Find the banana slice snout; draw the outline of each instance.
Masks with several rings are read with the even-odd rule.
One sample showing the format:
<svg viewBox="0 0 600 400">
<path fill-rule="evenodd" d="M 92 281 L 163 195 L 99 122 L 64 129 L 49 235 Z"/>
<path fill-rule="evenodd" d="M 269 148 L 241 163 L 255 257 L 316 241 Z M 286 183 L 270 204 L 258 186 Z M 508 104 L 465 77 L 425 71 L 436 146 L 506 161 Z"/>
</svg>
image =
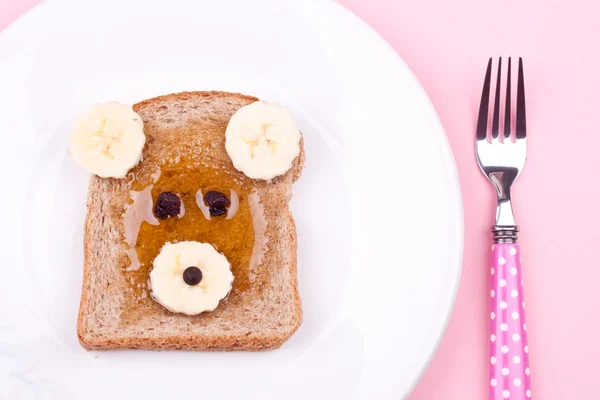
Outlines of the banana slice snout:
<svg viewBox="0 0 600 400">
<path fill-rule="evenodd" d="M 231 271 L 230 264 L 225 256 L 219 252 L 210 244 L 192 241 L 186 241 L 175 243 L 166 243 L 153 263 L 153 268 L 150 274 L 150 282 L 153 298 L 171 312 L 189 315 L 196 315 L 206 311 L 213 311 L 222 299 L 226 297 L 231 290 L 234 277 Z"/>
</svg>

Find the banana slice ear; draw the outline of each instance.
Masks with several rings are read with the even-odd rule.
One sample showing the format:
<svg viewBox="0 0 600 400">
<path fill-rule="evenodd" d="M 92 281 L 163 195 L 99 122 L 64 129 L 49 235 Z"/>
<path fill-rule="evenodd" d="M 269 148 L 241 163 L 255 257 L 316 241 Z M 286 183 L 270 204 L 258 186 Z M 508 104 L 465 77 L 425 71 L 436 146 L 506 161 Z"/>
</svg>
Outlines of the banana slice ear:
<svg viewBox="0 0 600 400">
<path fill-rule="evenodd" d="M 86 170 L 91 173 L 104 178 L 124 178 L 130 169 L 134 167 L 140 161 L 146 140 L 143 129 L 143 122 L 140 116 L 130 106 L 114 102 L 95 104 L 78 117 L 71 134 L 69 151 L 74 160 Z"/>
<path fill-rule="evenodd" d="M 300 152 L 300 143 L 301 135 L 292 113 L 284 106 L 274 103 L 259 101 L 250 104 L 239 109 L 231 118 L 226 129 L 226 149 L 236 169 L 253 179 L 259 179 L 268 180 L 284 174 L 292 167 L 293 162 Z"/>
</svg>

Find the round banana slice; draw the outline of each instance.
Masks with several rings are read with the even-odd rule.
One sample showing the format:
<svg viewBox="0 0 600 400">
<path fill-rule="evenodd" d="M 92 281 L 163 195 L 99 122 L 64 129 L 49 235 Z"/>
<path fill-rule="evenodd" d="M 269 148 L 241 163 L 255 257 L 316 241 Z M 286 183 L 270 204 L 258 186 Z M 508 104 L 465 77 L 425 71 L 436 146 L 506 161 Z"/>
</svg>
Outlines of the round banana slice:
<svg viewBox="0 0 600 400">
<path fill-rule="evenodd" d="M 153 298 L 171 312 L 192 315 L 196 315 L 206 311 L 213 311 L 222 299 L 227 296 L 231 289 L 234 278 L 230 268 L 230 264 L 225 256 L 219 252 L 210 244 L 192 241 L 186 241 L 175 243 L 166 243 L 153 263 L 153 268 L 149 275 Z"/>
<path fill-rule="evenodd" d="M 290 169 L 295 159 L 300 154 L 300 143 L 301 135 L 291 112 L 285 107 L 278 104 L 261 101 L 257 101 L 241 108 L 232 116 L 226 129 L 226 149 L 236 169 L 242 172 L 250 178 L 267 180 L 282 175 Z"/>
<path fill-rule="evenodd" d="M 140 116 L 130 106 L 114 102 L 95 104 L 79 116 L 72 131 L 71 135 L 69 151 L 76 162 L 89 172 L 104 178 L 124 178 L 129 170 L 135 166 L 141 159 L 143 148 L 146 140 L 143 129 L 143 122 Z"/>
</svg>

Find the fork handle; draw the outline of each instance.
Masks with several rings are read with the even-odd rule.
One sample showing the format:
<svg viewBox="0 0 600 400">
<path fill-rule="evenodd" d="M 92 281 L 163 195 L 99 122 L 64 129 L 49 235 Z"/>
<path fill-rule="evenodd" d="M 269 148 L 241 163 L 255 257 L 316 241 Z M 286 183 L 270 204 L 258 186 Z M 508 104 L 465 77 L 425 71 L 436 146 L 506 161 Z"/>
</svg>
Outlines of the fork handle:
<svg viewBox="0 0 600 400">
<path fill-rule="evenodd" d="M 528 351 L 522 276 L 519 245 L 515 243 L 497 243 L 492 248 L 491 276 L 490 351 L 490 365 L 489 400 L 526 400 L 532 398 L 531 392 L 530 369 Z"/>
</svg>

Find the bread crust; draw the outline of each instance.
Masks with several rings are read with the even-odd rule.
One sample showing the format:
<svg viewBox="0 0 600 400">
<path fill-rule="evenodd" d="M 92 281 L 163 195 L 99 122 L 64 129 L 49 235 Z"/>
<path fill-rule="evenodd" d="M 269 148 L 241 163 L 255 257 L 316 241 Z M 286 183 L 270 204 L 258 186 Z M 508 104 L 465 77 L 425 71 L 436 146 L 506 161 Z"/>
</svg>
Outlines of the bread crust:
<svg viewBox="0 0 600 400">
<path fill-rule="evenodd" d="M 90 180 L 84 235 L 84 262 L 82 292 L 77 325 L 77 332 L 80 343 L 87 350 L 127 349 L 229 351 L 240 350 L 255 351 L 279 348 L 298 328 L 302 322 L 302 307 L 298 289 L 297 272 L 297 240 L 295 224 L 288 206 L 292 184 L 300 177 L 304 164 L 304 143 L 302 138 L 300 154 L 287 174 L 269 181 L 251 180 L 265 212 L 270 247 L 261 264 L 272 277 L 268 284 L 243 302 L 220 306 L 213 312 L 191 317 L 172 313 L 158 307 L 131 323 L 123 324 L 121 316 L 126 310 L 125 292 L 126 284 L 120 261 L 126 256 L 127 246 L 123 239 L 122 212 L 128 199 L 131 182 L 125 179 L 106 179 L 92 176 Z M 142 101 L 132 107 L 143 118 L 147 139 L 142 161 L 133 171 L 143 171 L 146 164 L 161 162 L 180 155 L 209 160 L 242 179 L 249 179 L 234 168 L 224 148 L 224 127 L 233 113 L 242 106 L 257 101 L 255 97 L 234 93 L 212 91 L 175 93 Z"/>
</svg>

